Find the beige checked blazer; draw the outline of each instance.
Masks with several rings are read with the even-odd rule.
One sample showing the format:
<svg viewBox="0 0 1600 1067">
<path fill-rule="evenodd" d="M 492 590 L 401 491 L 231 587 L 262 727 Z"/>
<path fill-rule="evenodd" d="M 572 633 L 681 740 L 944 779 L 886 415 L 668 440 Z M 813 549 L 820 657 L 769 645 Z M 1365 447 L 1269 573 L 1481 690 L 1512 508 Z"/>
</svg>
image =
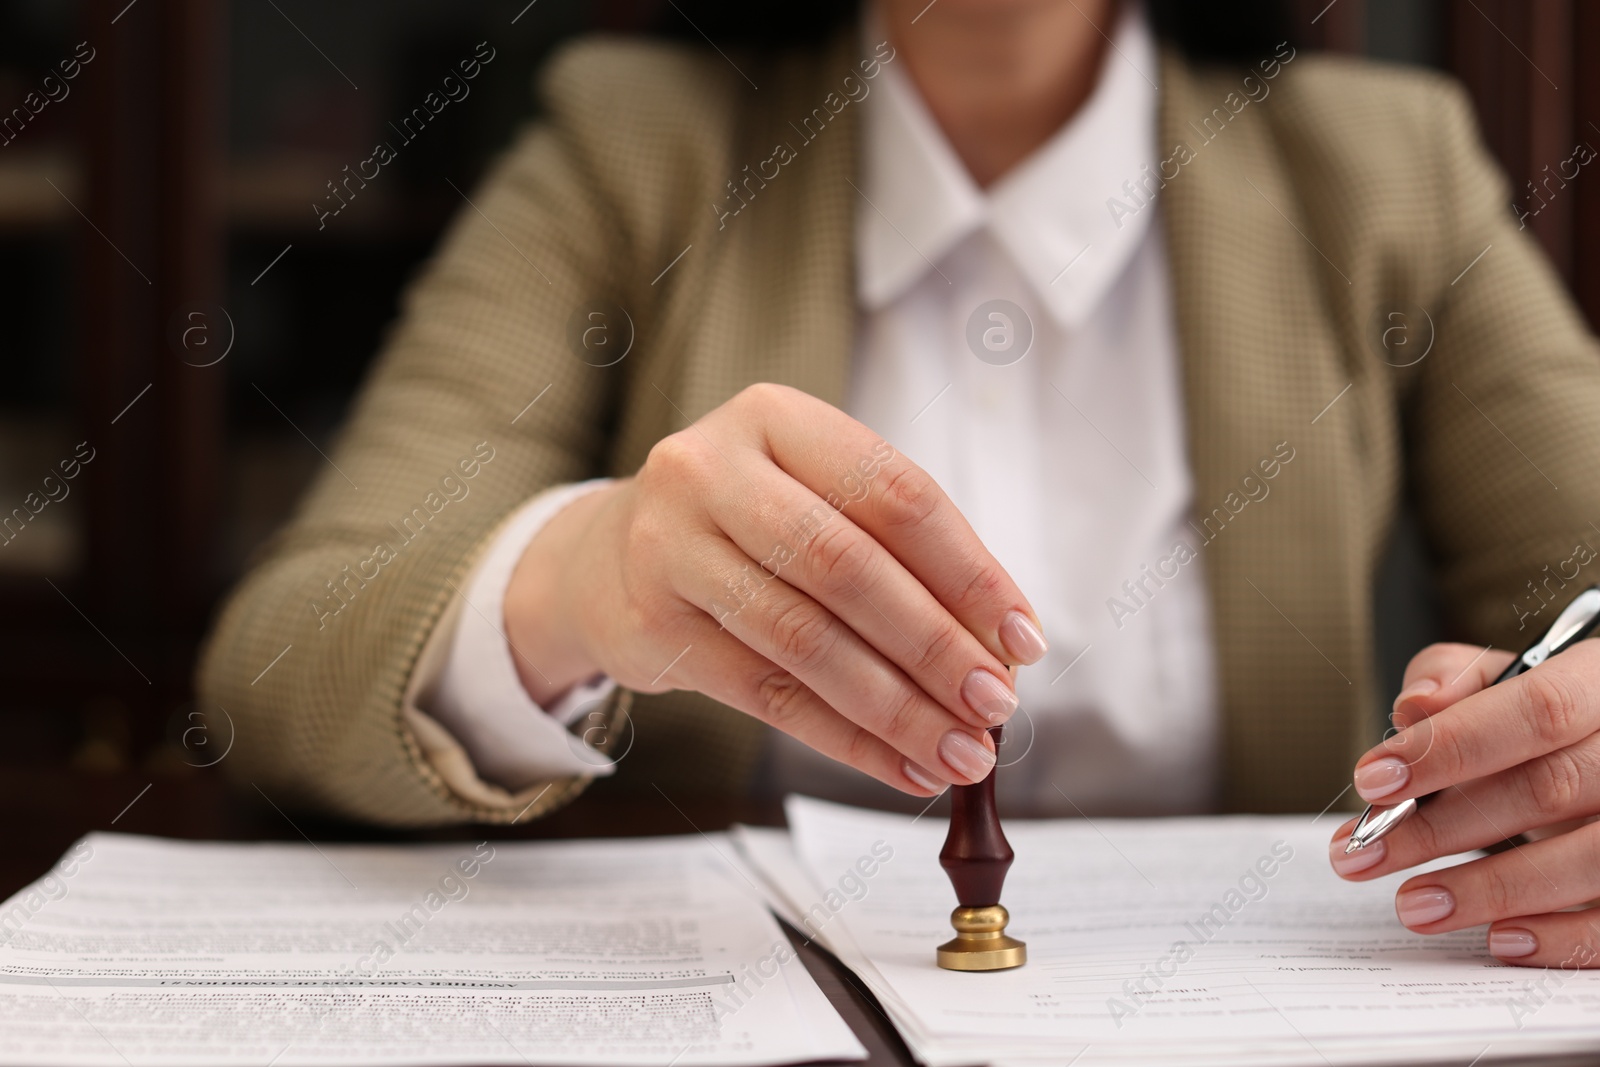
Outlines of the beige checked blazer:
<svg viewBox="0 0 1600 1067">
<path fill-rule="evenodd" d="M 479 780 L 455 740 L 409 702 L 427 637 L 462 602 L 457 592 L 501 519 L 536 492 L 557 482 L 635 471 L 652 444 L 757 382 L 782 382 L 841 403 L 852 351 L 858 109 L 847 105 L 735 218 L 718 219 L 729 181 L 767 157 L 857 63 L 854 42 L 756 66 L 757 92 L 718 54 L 658 43 L 592 40 L 566 48 L 542 75 L 546 113 L 493 168 L 416 283 L 323 471 L 290 523 L 260 554 L 218 618 L 198 675 L 204 700 L 229 710 L 238 736 L 227 764 L 274 799 L 384 824 L 426 824 L 531 817 L 572 799 L 587 779 L 542 783 L 515 796 Z M 1300 54 L 1211 141 L 1199 129 L 1241 86 L 1242 70 L 1201 69 L 1164 55 L 1159 126 L 1163 145 L 1188 144 L 1193 156 L 1161 193 L 1183 363 L 1197 518 L 1233 505 L 1243 477 L 1281 441 L 1296 450 L 1264 501 L 1250 504 L 1201 550 L 1212 600 L 1224 718 L 1224 810 L 1319 810 L 1343 790 L 1355 755 L 1379 736 L 1372 620 L 1375 571 L 1404 488 L 1417 500 L 1441 598 L 1461 639 L 1521 646 L 1536 583 L 1570 569 L 1577 545 L 1600 546 L 1600 358 L 1582 319 L 1508 206 L 1508 189 L 1478 142 L 1464 94 L 1438 75 Z M 619 697 L 595 740 L 628 749 L 607 789 L 740 791 L 753 775 L 765 725 L 690 693 Z M 620 363 L 597 368 L 576 357 L 570 335 L 588 303 L 609 300 L 631 316 L 636 341 Z"/>
</svg>

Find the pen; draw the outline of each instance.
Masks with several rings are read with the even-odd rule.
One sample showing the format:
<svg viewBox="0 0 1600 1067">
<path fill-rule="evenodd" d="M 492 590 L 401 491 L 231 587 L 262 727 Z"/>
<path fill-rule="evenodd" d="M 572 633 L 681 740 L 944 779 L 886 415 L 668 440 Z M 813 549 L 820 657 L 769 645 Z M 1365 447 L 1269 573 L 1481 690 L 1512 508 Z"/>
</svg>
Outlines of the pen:
<svg viewBox="0 0 1600 1067">
<path fill-rule="evenodd" d="M 1600 585 L 1595 585 L 1579 594 L 1561 613 L 1548 630 L 1509 665 L 1490 685 L 1498 684 L 1534 668 L 1547 659 L 1589 636 L 1600 622 Z M 1436 793 L 1384 807 L 1368 806 L 1353 830 L 1345 850 L 1346 854 L 1362 848 L 1382 838 L 1417 810 Z"/>
</svg>

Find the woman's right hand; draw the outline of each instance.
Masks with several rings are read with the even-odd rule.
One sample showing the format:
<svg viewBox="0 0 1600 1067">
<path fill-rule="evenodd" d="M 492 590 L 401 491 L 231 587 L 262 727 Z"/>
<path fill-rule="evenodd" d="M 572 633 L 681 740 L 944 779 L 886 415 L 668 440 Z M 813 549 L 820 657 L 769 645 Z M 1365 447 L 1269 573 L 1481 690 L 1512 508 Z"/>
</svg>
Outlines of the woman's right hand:
<svg viewBox="0 0 1600 1067">
<path fill-rule="evenodd" d="M 927 795 L 984 778 L 996 758 L 986 728 L 1009 719 L 1017 704 L 1006 665 L 1036 663 L 1047 647 L 1028 601 L 934 481 L 870 430 L 824 402 L 786 386 L 752 385 L 690 427 L 658 442 L 637 474 L 567 505 L 533 540 L 520 560 L 505 599 L 505 624 L 522 682 L 535 701 L 547 705 L 572 684 L 602 672 L 640 693 L 692 688 L 770 724 L 816 749 L 908 793 Z"/>
</svg>

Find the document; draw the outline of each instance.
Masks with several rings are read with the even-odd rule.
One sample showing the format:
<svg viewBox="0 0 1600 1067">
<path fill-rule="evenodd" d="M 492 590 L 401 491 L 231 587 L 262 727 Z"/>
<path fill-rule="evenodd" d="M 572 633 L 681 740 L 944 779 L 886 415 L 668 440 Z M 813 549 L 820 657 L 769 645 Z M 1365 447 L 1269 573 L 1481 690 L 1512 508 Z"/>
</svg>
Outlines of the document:
<svg viewBox="0 0 1600 1067">
<path fill-rule="evenodd" d="M 608 841 L 400 846 L 198 843 L 94 833 L 78 842 L 47 875 L 0 906 L 0 1064 L 77 1067 L 209 1064 L 290 1067 L 298 1064 L 749 1065 L 864 1058 L 866 1053 L 817 987 L 767 910 L 726 835 Z"/>
<path fill-rule="evenodd" d="M 945 972 L 934 964 L 934 948 L 949 937 L 954 894 L 936 859 L 947 828 L 943 819 L 897 816 L 793 797 L 787 806 L 793 847 L 771 832 L 740 830 L 735 839 L 781 913 L 856 969 L 895 1020 L 919 1060 L 935 1067 L 969 1064 L 1222 1063 L 1487 1062 L 1503 1057 L 1600 1049 L 1600 972 L 1511 968 L 1486 954 L 1482 928 L 1424 938 L 1398 925 L 1391 900 L 1401 875 L 1361 884 L 1344 883 L 1330 870 L 1325 853 L 1337 816 L 1238 817 L 1144 820 L 1013 821 L 1005 827 L 1017 857 L 1003 891 L 1012 935 L 1027 941 L 1029 962 L 1016 970 L 984 973 Z"/>
</svg>

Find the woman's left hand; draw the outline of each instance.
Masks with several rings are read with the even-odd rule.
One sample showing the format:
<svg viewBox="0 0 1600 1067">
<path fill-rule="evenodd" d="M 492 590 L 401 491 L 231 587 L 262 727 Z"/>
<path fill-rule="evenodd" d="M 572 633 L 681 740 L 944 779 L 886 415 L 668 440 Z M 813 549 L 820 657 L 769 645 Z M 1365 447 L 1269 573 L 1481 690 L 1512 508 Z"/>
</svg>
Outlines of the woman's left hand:
<svg viewBox="0 0 1600 1067">
<path fill-rule="evenodd" d="M 1341 825 L 1330 847 L 1334 871 L 1350 881 L 1364 881 L 1438 858 L 1487 847 L 1526 832 L 1539 840 L 1407 879 L 1396 893 L 1396 911 L 1403 925 L 1426 935 L 1488 924 L 1488 951 L 1508 963 L 1572 968 L 1600 966 L 1600 911 L 1562 911 L 1600 898 L 1600 823 L 1586 821 L 1600 813 L 1600 640 L 1590 639 L 1501 685 L 1489 685 L 1515 659 L 1513 653 L 1455 644 L 1430 645 L 1410 661 L 1390 719 L 1398 729 L 1357 761 L 1354 787 L 1364 800 L 1384 806 L 1435 792 L 1441 793 L 1380 841 L 1347 855 L 1343 852 L 1356 820 Z"/>
</svg>

